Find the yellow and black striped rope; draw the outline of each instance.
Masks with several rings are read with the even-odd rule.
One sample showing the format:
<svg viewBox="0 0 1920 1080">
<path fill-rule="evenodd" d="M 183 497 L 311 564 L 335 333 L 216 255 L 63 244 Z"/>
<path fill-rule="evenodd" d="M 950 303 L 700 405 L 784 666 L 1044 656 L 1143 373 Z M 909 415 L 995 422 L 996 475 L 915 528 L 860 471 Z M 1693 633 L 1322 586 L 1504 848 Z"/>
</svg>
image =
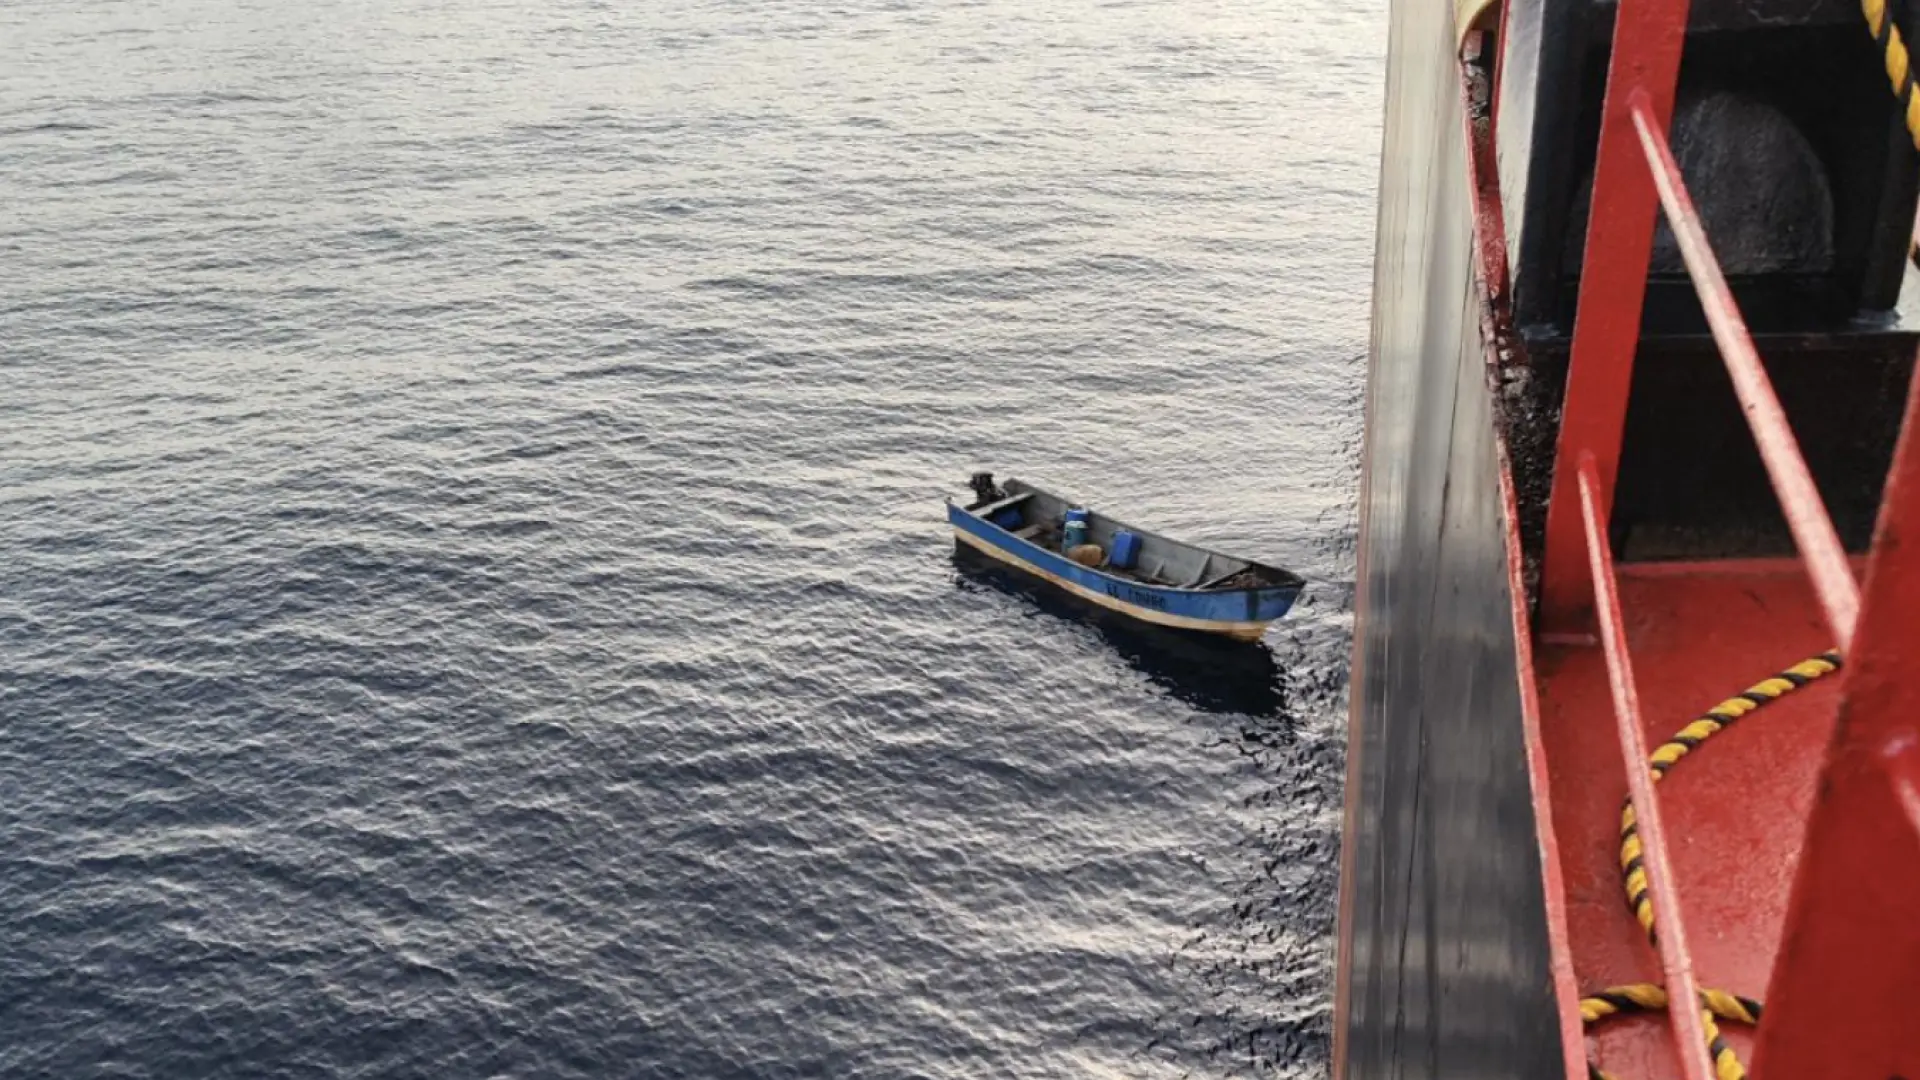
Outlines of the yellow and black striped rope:
<svg viewBox="0 0 1920 1080">
<path fill-rule="evenodd" d="M 1669 1003 L 1665 988 L 1648 982 L 1609 987 L 1582 999 L 1579 1004 L 1583 1023 L 1590 1025 L 1614 1016 L 1664 1011 Z M 1762 1014 L 1761 1002 L 1722 991 L 1702 988 L 1699 992 L 1702 1006 L 1714 1017 L 1748 1025 L 1757 1024 Z"/>
<path fill-rule="evenodd" d="M 1829 651 L 1799 663 L 1712 707 L 1672 736 L 1651 754 L 1647 766 L 1656 784 L 1677 763 L 1705 741 L 1749 713 L 1840 668 L 1842 661 L 1838 651 Z M 1747 1080 L 1744 1066 L 1720 1034 L 1715 1018 L 1756 1025 L 1763 1010 L 1760 1002 L 1719 990 L 1702 988 L 1703 1023 L 1717 1080 Z M 1622 809 L 1620 859 L 1627 901 L 1651 941 L 1657 944 L 1657 933 L 1636 819 L 1629 798 Z M 1668 998 L 1664 988 L 1651 984 L 1632 984 L 1608 988 L 1580 1001 L 1582 1023 L 1590 1026 L 1611 1016 L 1666 1009 Z M 1589 1060 L 1589 1080 L 1614 1079 Z M 1905 53 L 1902 45 L 1903 76 Z M 1910 77 L 1906 86 L 1911 96 Z"/>
<path fill-rule="evenodd" d="M 1862 0 L 1862 10 L 1875 41 L 1883 56 L 1885 69 L 1892 91 L 1902 108 L 1905 124 L 1916 147 L 1920 150 L 1920 95 L 1916 95 L 1909 52 L 1902 35 L 1889 13 L 1886 0 Z"/>
<path fill-rule="evenodd" d="M 1763 1006 L 1757 1001 L 1715 989 L 1701 989 L 1699 993 L 1703 1009 L 1703 1021 L 1717 1080 L 1744 1080 L 1744 1067 L 1721 1035 L 1715 1022 L 1716 1018 L 1751 1025 L 1758 1024 Z M 1657 985 L 1643 983 L 1609 987 L 1581 1000 L 1579 1004 L 1583 1024 L 1590 1026 L 1614 1016 L 1664 1011 L 1669 1003 L 1665 989 Z M 1615 1080 L 1589 1060 L 1589 1080 Z"/>
<path fill-rule="evenodd" d="M 1743 1065 L 1721 1035 L 1715 1022 L 1714 1013 L 1710 1010 L 1703 1010 L 1702 1021 L 1708 1039 L 1711 1059 L 1717 1080 L 1746 1080 L 1747 1075 Z M 1614 1076 L 1601 1069 L 1596 1063 L 1588 1059 L 1588 1080 L 1618 1080 Z"/>
<path fill-rule="evenodd" d="M 1741 694 L 1718 703 L 1670 737 L 1651 754 L 1648 765 L 1653 780 L 1657 783 L 1673 765 L 1710 737 L 1747 714 L 1839 668 L 1842 661 L 1837 651 L 1829 651 L 1801 662 L 1744 690 Z M 1657 940 L 1653 911 L 1634 812 L 1629 798 L 1622 807 L 1619 856 L 1628 905 L 1652 940 Z"/>
<path fill-rule="evenodd" d="M 1718 1080 L 1747 1080 L 1747 1074 L 1743 1064 L 1722 1036 L 1711 1011 L 1703 1011 L 1702 1019 L 1704 1031 L 1709 1045 L 1709 1054 Z"/>
</svg>

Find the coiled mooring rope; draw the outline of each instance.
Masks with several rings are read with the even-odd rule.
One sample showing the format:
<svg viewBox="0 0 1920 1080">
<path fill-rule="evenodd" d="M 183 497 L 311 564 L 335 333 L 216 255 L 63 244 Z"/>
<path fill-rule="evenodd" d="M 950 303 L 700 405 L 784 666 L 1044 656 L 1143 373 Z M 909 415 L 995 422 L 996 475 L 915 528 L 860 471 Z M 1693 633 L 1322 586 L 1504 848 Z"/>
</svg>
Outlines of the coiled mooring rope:
<svg viewBox="0 0 1920 1080">
<path fill-rule="evenodd" d="M 1753 711 L 1840 668 L 1842 660 L 1838 651 L 1829 651 L 1800 662 L 1713 706 L 1664 742 L 1649 756 L 1648 767 L 1656 784 L 1679 761 L 1711 737 Z M 1719 1032 L 1715 1018 L 1747 1024 L 1757 1024 L 1763 1009 L 1760 1002 L 1720 990 L 1701 988 L 1700 993 L 1704 1025 L 1717 1080 L 1746 1080 L 1746 1070 Z M 1657 945 L 1657 929 L 1635 816 L 1629 797 L 1622 808 L 1620 858 L 1626 900 L 1651 941 Z M 1590 1026 L 1613 1016 L 1666 1009 L 1669 999 L 1664 987 L 1645 983 L 1610 987 L 1579 1001 L 1583 1024 Z M 1591 1060 L 1588 1069 L 1591 1080 L 1613 1080 Z"/>
</svg>

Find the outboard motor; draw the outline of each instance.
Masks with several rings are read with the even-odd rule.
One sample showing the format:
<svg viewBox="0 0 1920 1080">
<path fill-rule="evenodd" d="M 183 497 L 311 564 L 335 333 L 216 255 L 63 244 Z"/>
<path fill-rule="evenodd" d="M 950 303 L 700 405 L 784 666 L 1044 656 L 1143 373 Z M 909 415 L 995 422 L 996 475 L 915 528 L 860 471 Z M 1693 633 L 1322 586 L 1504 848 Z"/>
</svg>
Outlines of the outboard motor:
<svg viewBox="0 0 1920 1080">
<path fill-rule="evenodd" d="M 991 472 L 978 472 L 973 474 L 970 480 L 970 486 L 975 496 L 975 508 L 995 502 L 1005 498 L 1005 493 L 995 483 Z"/>
</svg>

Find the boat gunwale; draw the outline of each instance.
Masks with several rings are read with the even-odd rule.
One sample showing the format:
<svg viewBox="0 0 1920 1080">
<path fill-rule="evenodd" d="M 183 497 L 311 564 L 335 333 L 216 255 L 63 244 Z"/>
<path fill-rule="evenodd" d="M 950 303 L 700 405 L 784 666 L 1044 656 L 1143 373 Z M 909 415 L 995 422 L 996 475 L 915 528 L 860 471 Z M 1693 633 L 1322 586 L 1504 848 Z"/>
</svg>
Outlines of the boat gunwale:
<svg viewBox="0 0 1920 1080">
<path fill-rule="evenodd" d="M 1205 588 L 1163 584 L 1119 576 L 1101 567 L 1075 565 L 1104 579 L 1131 587 L 1194 595 L 1223 596 L 1276 592 L 1291 590 L 1296 593 L 1304 589 L 1305 579 L 1288 570 L 1175 539 L 1124 522 L 1114 516 L 1101 513 L 1102 517 L 1117 528 L 1187 549 L 1244 563 L 1247 568 L 1282 575 L 1288 580 L 1279 583 L 1237 588 Z M 945 500 L 950 509 L 956 509 L 985 524 L 1013 543 L 1053 557 L 1070 560 L 1064 553 L 1053 551 L 998 525 L 969 507 L 958 504 L 948 495 Z M 1016 478 L 1008 478 L 1006 485 L 1015 485 L 1031 493 L 1045 495 L 1070 506 L 1082 505 L 1056 493 Z"/>
</svg>

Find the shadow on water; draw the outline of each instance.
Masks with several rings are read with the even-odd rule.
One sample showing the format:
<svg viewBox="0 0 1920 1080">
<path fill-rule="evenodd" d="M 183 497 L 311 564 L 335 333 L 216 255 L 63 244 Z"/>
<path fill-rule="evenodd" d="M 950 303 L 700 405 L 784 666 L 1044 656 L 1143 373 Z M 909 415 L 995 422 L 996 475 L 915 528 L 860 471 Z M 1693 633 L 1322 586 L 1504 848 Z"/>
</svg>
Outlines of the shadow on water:
<svg viewBox="0 0 1920 1080">
<path fill-rule="evenodd" d="M 1237 1076 L 1311 1075 L 1326 1058 L 1331 1026 L 1324 999 L 1339 841 L 1330 810 L 1337 797 L 1341 747 L 1324 739 L 1301 739 L 1289 707 L 1316 710 L 1335 689 L 1316 687 L 1311 665 L 1289 671 L 1269 646 L 1153 627 L 1102 608 L 958 544 L 953 556 L 961 589 L 988 588 L 1019 598 L 1043 613 L 1092 627 L 1126 662 L 1182 702 L 1216 717 L 1206 744 L 1239 757 L 1258 782 L 1240 797 L 1257 822 L 1230 857 L 1215 864 L 1230 900 L 1196 913 L 1190 936 L 1167 961 L 1185 976 L 1194 996 L 1188 1004 L 1157 1018 L 1157 1033 L 1142 1049 L 1144 1056 L 1172 1061 L 1207 1060 L 1210 1069 Z M 1283 656 L 1300 651 L 1281 642 Z"/>
<path fill-rule="evenodd" d="M 1218 636 L 1174 630 L 1145 624 L 1082 599 L 957 543 L 953 553 L 961 588 L 983 587 L 1020 597 L 1044 613 L 1090 626 L 1132 666 L 1182 702 L 1206 712 L 1280 718 L 1285 715 L 1281 673 L 1271 651 L 1264 644 L 1241 642 Z"/>
</svg>

